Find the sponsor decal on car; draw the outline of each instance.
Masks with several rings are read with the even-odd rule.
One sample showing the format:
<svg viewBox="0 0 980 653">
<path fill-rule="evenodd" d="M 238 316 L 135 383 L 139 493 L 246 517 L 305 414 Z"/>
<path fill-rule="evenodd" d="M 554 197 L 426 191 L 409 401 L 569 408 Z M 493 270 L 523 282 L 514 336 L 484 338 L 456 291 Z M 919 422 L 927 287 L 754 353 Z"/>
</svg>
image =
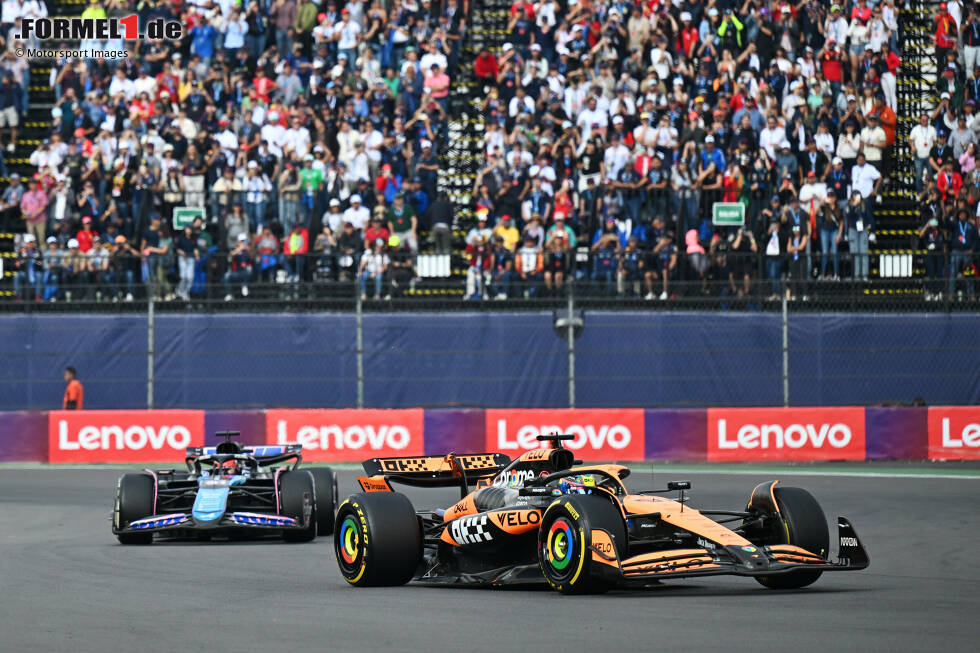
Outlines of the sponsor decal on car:
<svg viewBox="0 0 980 653">
<path fill-rule="evenodd" d="M 561 443 L 569 449 L 575 451 L 576 457 L 585 460 L 642 460 L 644 456 L 644 413 L 642 409 L 524 409 L 506 410 L 488 409 L 486 413 L 486 445 L 489 450 L 506 453 L 538 448 L 549 448 L 549 443 L 536 441 L 537 435 L 557 433 L 573 435 L 574 439 Z"/>
<path fill-rule="evenodd" d="M 930 459 L 938 460 L 951 459 L 980 459 L 980 407 L 972 406 L 960 407 L 929 407 L 927 419 L 928 441 L 928 455 Z"/>
<path fill-rule="evenodd" d="M 424 411 L 420 409 L 390 410 L 356 410 L 352 409 L 298 410 L 275 409 L 266 411 L 266 440 L 268 444 L 301 444 L 305 461 L 361 461 L 367 458 L 391 456 L 420 456 L 424 454 Z"/>
<path fill-rule="evenodd" d="M 450 534 L 453 540 L 459 544 L 465 545 L 492 541 L 492 535 L 485 529 L 488 518 L 486 514 L 468 517 L 463 517 L 452 522 L 450 526 Z"/>
<path fill-rule="evenodd" d="M 824 407 L 816 408 L 708 408 L 707 456 L 711 462 L 770 460 L 800 461 L 837 460 L 863 460 L 865 456 L 865 430 L 864 409 L 857 407 Z"/>
<path fill-rule="evenodd" d="M 48 414 L 49 461 L 53 463 L 105 463 L 172 462 L 183 459 L 188 446 L 202 446 L 204 442 L 204 411 L 189 410 L 115 411 L 53 411 Z"/>
</svg>

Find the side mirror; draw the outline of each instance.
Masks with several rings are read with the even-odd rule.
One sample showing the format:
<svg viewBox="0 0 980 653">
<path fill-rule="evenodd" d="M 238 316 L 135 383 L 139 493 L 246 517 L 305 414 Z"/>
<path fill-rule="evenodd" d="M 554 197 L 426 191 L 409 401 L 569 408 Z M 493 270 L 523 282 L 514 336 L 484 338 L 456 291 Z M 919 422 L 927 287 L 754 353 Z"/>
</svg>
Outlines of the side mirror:
<svg viewBox="0 0 980 653">
<path fill-rule="evenodd" d="M 669 491 L 688 490 L 692 487 L 690 481 L 681 481 L 679 482 L 668 482 L 667 487 Z"/>
</svg>

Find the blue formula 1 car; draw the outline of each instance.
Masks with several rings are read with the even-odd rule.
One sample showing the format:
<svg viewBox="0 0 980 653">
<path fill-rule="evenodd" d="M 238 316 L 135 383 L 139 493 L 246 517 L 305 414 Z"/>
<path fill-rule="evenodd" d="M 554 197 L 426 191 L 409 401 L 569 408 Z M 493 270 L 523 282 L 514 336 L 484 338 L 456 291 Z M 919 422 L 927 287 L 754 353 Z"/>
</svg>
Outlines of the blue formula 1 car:
<svg viewBox="0 0 980 653">
<path fill-rule="evenodd" d="M 121 544 L 150 544 L 155 534 L 172 538 L 209 539 L 213 536 L 238 537 L 277 535 L 289 542 L 304 542 L 333 532 L 337 485 L 333 472 L 326 467 L 300 469 L 302 445 L 244 447 L 230 439 L 240 433 L 229 431 L 216 434 L 226 439 L 215 447 L 189 447 L 186 452 L 186 469 L 150 470 L 122 475 L 119 479 L 112 519 L 112 530 Z"/>
</svg>

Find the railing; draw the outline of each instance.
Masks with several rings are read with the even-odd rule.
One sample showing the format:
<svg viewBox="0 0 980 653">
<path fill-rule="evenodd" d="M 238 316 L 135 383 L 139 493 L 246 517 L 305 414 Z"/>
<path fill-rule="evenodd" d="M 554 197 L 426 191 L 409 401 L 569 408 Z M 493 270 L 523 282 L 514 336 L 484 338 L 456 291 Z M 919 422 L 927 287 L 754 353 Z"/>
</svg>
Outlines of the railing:
<svg viewBox="0 0 980 653">
<path fill-rule="evenodd" d="M 151 257 L 71 257 L 63 266 L 42 260 L 32 272 L 23 260 L 13 271 L 13 293 L 0 300 L 0 312 L 144 311 L 150 301 L 161 311 L 200 310 L 352 310 L 362 300 L 369 310 L 453 310 L 455 304 L 510 310 L 561 307 L 570 296 L 579 306 L 609 309 L 698 310 L 773 310 L 785 296 L 792 310 L 893 311 L 977 310 L 975 261 L 967 261 L 960 275 L 951 280 L 949 258 L 939 253 L 929 259 L 929 275 L 909 283 L 909 279 L 855 279 L 853 273 L 862 256 L 848 253 L 770 257 L 757 253 L 711 253 L 690 256 L 673 252 L 632 256 L 629 252 L 606 256 L 586 251 L 565 253 L 566 268 L 548 254 L 541 268 L 524 275 L 510 267 L 449 271 L 447 265 L 430 265 L 434 255 L 395 254 L 385 271 L 375 275 L 355 254 L 257 255 L 244 267 L 229 267 L 224 254 L 204 257 L 187 266 Z M 873 271 L 878 259 L 871 254 L 869 266 Z"/>
</svg>

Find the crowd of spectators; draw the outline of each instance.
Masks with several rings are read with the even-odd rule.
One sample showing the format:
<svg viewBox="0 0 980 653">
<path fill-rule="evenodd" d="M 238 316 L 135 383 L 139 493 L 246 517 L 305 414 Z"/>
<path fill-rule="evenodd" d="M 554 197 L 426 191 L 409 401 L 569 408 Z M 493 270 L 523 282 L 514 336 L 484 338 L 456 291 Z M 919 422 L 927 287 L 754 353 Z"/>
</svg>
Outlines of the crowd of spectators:
<svg viewBox="0 0 980 653">
<path fill-rule="evenodd" d="M 385 296 L 392 294 L 399 278 L 413 279 L 412 255 L 419 250 L 421 233 L 430 234 L 438 251 L 449 251 L 453 206 L 437 192 L 438 152 L 448 135 L 448 93 L 459 66 L 462 37 L 467 29 L 463 4 L 457 0 L 350 1 L 232 0 L 113 0 L 90 3 L 83 17 L 139 15 L 141 24 L 156 18 L 183 24 L 181 40 L 81 42 L 82 49 L 124 53 L 119 56 L 54 61 L 49 79 L 55 95 L 50 131 L 29 158 L 35 173 L 23 180 L 13 174 L 3 192 L 0 230 L 19 231 L 15 281 L 18 299 L 57 300 L 80 296 L 129 300 L 146 284 L 160 298 L 177 300 L 218 287 L 227 299 L 247 294 L 249 280 L 297 281 L 345 277 L 383 278 Z M 39 1 L 7 0 L 3 3 L 4 66 L 25 61 L 10 50 L 35 44 L 18 41 L 20 19 Z M 0 86 L 0 136 L 23 115 L 25 78 L 19 94 L 7 91 L 8 74 Z M 173 222 L 175 207 L 204 207 L 204 217 L 188 225 Z"/>
<path fill-rule="evenodd" d="M 475 182 L 474 195 L 486 228 L 472 231 L 469 246 L 474 255 L 468 292 L 505 297 L 516 283 L 528 294 L 557 291 L 568 276 L 595 281 L 600 292 L 670 298 L 674 280 L 702 281 L 687 286 L 743 295 L 757 279 L 778 296 L 787 277 L 792 296 L 807 296 L 812 278 L 869 277 L 868 248 L 874 241 L 875 215 L 890 169 L 896 135 L 897 9 L 893 0 L 852 2 L 732 0 L 631 2 L 572 0 L 513 3 L 507 41 L 498 54 L 485 49 L 475 61 L 475 73 L 486 86 L 486 163 Z M 712 218 L 714 204 L 742 203 L 745 213 L 744 227 L 715 227 Z"/>
<path fill-rule="evenodd" d="M 19 292 L 57 298 L 80 279 L 105 284 L 109 296 L 127 298 L 132 284 L 154 281 L 154 293 L 186 298 L 207 282 L 224 285 L 225 298 L 247 293 L 249 280 L 358 277 L 364 295 L 389 295 L 393 280 L 414 277 L 410 264 L 424 231 L 436 252 L 449 251 L 453 204 L 437 193 L 438 149 L 448 141 L 449 92 L 455 78 L 472 70 L 485 123 L 483 162 L 472 191 L 476 225 L 466 235 L 467 297 L 507 297 L 559 292 L 569 277 L 592 281 L 598 292 L 668 299 L 685 279 L 688 288 L 807 297 L 814 277 L 867 279 L 878 206 L 891 169 L 895 139 L 898 10 L 893 0 L 705 0 L 546 0 L 511 4 L 507 41 L 472 58 L 461 53 L 468 8 L 463 0 L 273 0 L 112 1 L 90 5 L 86 12 L 177 19 L 186 27 L 183 40 L 94 44 L 130 51 L 126 58 L 58 61 L 50 77 L 57 98 L 50 135 L 30 158 L 38 173 L 3 192 L 4 219 L 28 233 L 18 265 Z M 973 116 L 969 77 L 962 72 L 980 50 L 960 3 L 957 18 L 943 5 L 937 18 L 936 57 L 947 60 L 939 83 L 951 93 L 947 109 L 925 117 L 926 127 Z M 939 232 L 955 243 L 946 207 L 972 192 L 953 175 L 932 175 L 934 159 L 917 164 L 926 195 L 935 183 L 944 207 Z M 712 206 L 719 201 L 746 207 L 743 228 L 713 226 Z M 206 218 L 177 234 L 171 233 L 173 208 L 204 205 Z M 968 199 L 966 246 L 976 249 L 975 199 Z"/>
</svg>

